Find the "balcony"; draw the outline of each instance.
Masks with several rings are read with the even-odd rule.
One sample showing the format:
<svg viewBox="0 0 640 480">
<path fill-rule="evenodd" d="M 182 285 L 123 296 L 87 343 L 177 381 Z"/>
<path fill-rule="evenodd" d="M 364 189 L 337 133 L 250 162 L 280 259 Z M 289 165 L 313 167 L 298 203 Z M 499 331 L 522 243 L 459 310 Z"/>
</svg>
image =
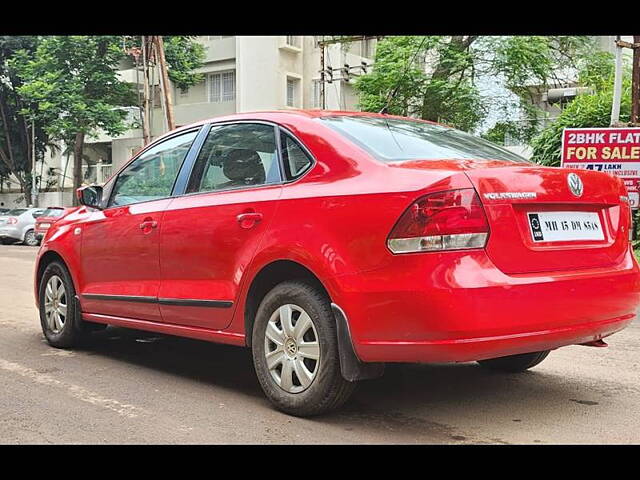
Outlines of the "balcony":
<svg viewBox="0 0 640 480">
<path fill-rule="evenodd" d="M 113 171 L 113 167 L 112 164 L 98 164 L 88 165 L 84 164 L 82 167 L 82 180 L 84 184 L 91 184 L 96 183 L 101 184 L 105 182 L 111 175 Z"/>
</svg>

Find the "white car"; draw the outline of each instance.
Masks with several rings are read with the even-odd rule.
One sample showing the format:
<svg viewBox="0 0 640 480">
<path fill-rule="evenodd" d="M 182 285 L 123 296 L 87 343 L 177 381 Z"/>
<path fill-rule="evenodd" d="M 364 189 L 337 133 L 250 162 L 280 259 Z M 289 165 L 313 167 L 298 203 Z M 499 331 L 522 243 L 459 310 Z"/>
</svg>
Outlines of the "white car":
<svg viewBox="0 0 640 480">
<path fill-rule="evenodd" d="M 0 216 L 0 240 L 3 244 L 10 243 L 21 242 L 30 246 L 37 246 L 39 243 L 35 235 L 34 227 L 36 218 L 44 213 L 44 209 L 38 208 L 16 208 Z"/>
</svg>

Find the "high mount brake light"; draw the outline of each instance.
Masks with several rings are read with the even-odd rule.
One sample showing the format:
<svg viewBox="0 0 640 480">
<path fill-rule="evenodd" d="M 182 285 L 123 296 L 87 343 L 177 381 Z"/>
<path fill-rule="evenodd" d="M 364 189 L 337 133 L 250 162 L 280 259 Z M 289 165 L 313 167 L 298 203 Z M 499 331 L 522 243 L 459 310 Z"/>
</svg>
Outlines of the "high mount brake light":
<svg viewBox="0 0 640 480">
<path fill-rule="evenodd" d="M 486 244 L 489 231 L 488 223 L 480 200 L 474 189 L 469 188 L 439 192 L 427 195 L 415 201 L 402 215 L 392 230 L 387 241 L 388 248 L 394 253 L 406 253 L 428 251 L 456 250 L 474 248 L 483 248 Z"/>
</svg>

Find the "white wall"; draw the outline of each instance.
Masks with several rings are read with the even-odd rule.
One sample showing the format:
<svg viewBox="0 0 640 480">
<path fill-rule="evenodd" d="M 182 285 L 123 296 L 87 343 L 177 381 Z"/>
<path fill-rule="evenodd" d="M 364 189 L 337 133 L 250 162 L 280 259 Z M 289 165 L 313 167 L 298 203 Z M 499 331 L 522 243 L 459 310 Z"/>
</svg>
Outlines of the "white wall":
<svg viewBox="0 0 640 480">
<path fill-rule="evenodd" d="M 64 192 L 40 192 L 38 196 L 38 207 L 45 208 L 49 206 L 71 206 L 73 201 L 73 194 L 69 191 Z M 24 200 L 24 195 L 20 193 L 2 193 L 0 196 L 0 202 L 4 203 L 3 208 L 12 208 L 25 207 L 27 206 Z"/>
</svg>

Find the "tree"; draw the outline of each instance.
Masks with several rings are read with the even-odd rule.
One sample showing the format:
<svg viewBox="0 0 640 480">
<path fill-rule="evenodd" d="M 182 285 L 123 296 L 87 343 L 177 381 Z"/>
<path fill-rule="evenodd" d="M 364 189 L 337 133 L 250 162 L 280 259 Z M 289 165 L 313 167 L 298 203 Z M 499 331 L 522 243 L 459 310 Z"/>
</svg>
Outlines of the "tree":
<svg viewBox="0 0 640 480">
<path fill-rule="evenodd" d="M 583 85 L 594 87 L 594 94 L 578 96 L 565 108 L 555 121 L 544 129 L 531 141 L 532 153 L 532 160 L 543 165 L 560 166 L 562 134 L 564 128 L 595 127 L 609 127 L 613 98 L 613 88 L 614 68 L 612 56 L 608 54 L 593 55 L 578 75 Z M 620 122 L 629 122 L 631 109 L 631 76 L 628 69 L 623 76 L 623 86 L 621 102 Z"/>
<path fill-rule="evenodd" d="M 372 73 L 359 77 L 355 85 L 360 97 L 360 107 L 367 111 L 384 111 L 397 114 L 415 116 L 423 119 L 442 122 L 467 130 L 477 127 L 487 114 L 489 101 L 496 102 L 495 98 L 482 98 L 478 85 L 479 78 L 489 78 L 501 83 L 519 97 L 518 107 L 528 116 L 536 118 L 539 113 L 532 107 L 535 89 L 546 89 L 550 83 L 559 83 L 571 76 L 576 66 L 588 56 L 593 42 L 589 37 L 569 36 L 551 36 L 491 37 L 458 35 L 454 36 L 405 36 L 389 37 L 379 42 Z"/>
<path fill-rule="evenodd" d="M 46 133 L 53 139 L 63 141 L 74 148 L 74 189 L 81 186 L 82 159 L 86 135 L 94 135 L 101 130 L 112 136 L 117 136 L 126 130 L 125 120 L 127 112 L 117 107 L 135 105 L 135 96 L 132 85 L 120 80 L 117 75 L 119 63 L 124 53 L 121 48 L 121 37 L 113 36 L 44 36 L 31 56 L 25 49 L 16 53 L 10 62 L 24 84 L 16 89 L 20 96 L 27 102 L 21 113 L 34 118 L 43 125 Z"/>
<path fill-rule="evenodd" d="M 200 73 L 194 73 L 194 70 L 202 66 L 205 56 L 205 50 L 203 45 L 194 41 L 194 37 L 188 36 L 164 36 L 165 53 L 168 66 L 168 74 L 170 79 L 178 89 L 185 90 L 203 81 L 204 75 Z"/>
<path fill-rule="evenodd" d="M 28 205 L 32 203 L 31 193 L 32 181 L 32 136 L 30 119 L 21 112 L 26 105 L 23 98 L 19 95 L 18 90 L 23 84 L 16 71 L 12 66 L 10 60 L 18 50 L 32 54 L 35 50 L 39 39 L 34 36 L 0 36 L 0 182 L 6 183 L 12 176 L 18 183 Z M 35 148 L 37 156 L 42 156 L 47 146 L 48 140 L 41 121 L 37 120 L 35 124 Z"/>
</svg>

